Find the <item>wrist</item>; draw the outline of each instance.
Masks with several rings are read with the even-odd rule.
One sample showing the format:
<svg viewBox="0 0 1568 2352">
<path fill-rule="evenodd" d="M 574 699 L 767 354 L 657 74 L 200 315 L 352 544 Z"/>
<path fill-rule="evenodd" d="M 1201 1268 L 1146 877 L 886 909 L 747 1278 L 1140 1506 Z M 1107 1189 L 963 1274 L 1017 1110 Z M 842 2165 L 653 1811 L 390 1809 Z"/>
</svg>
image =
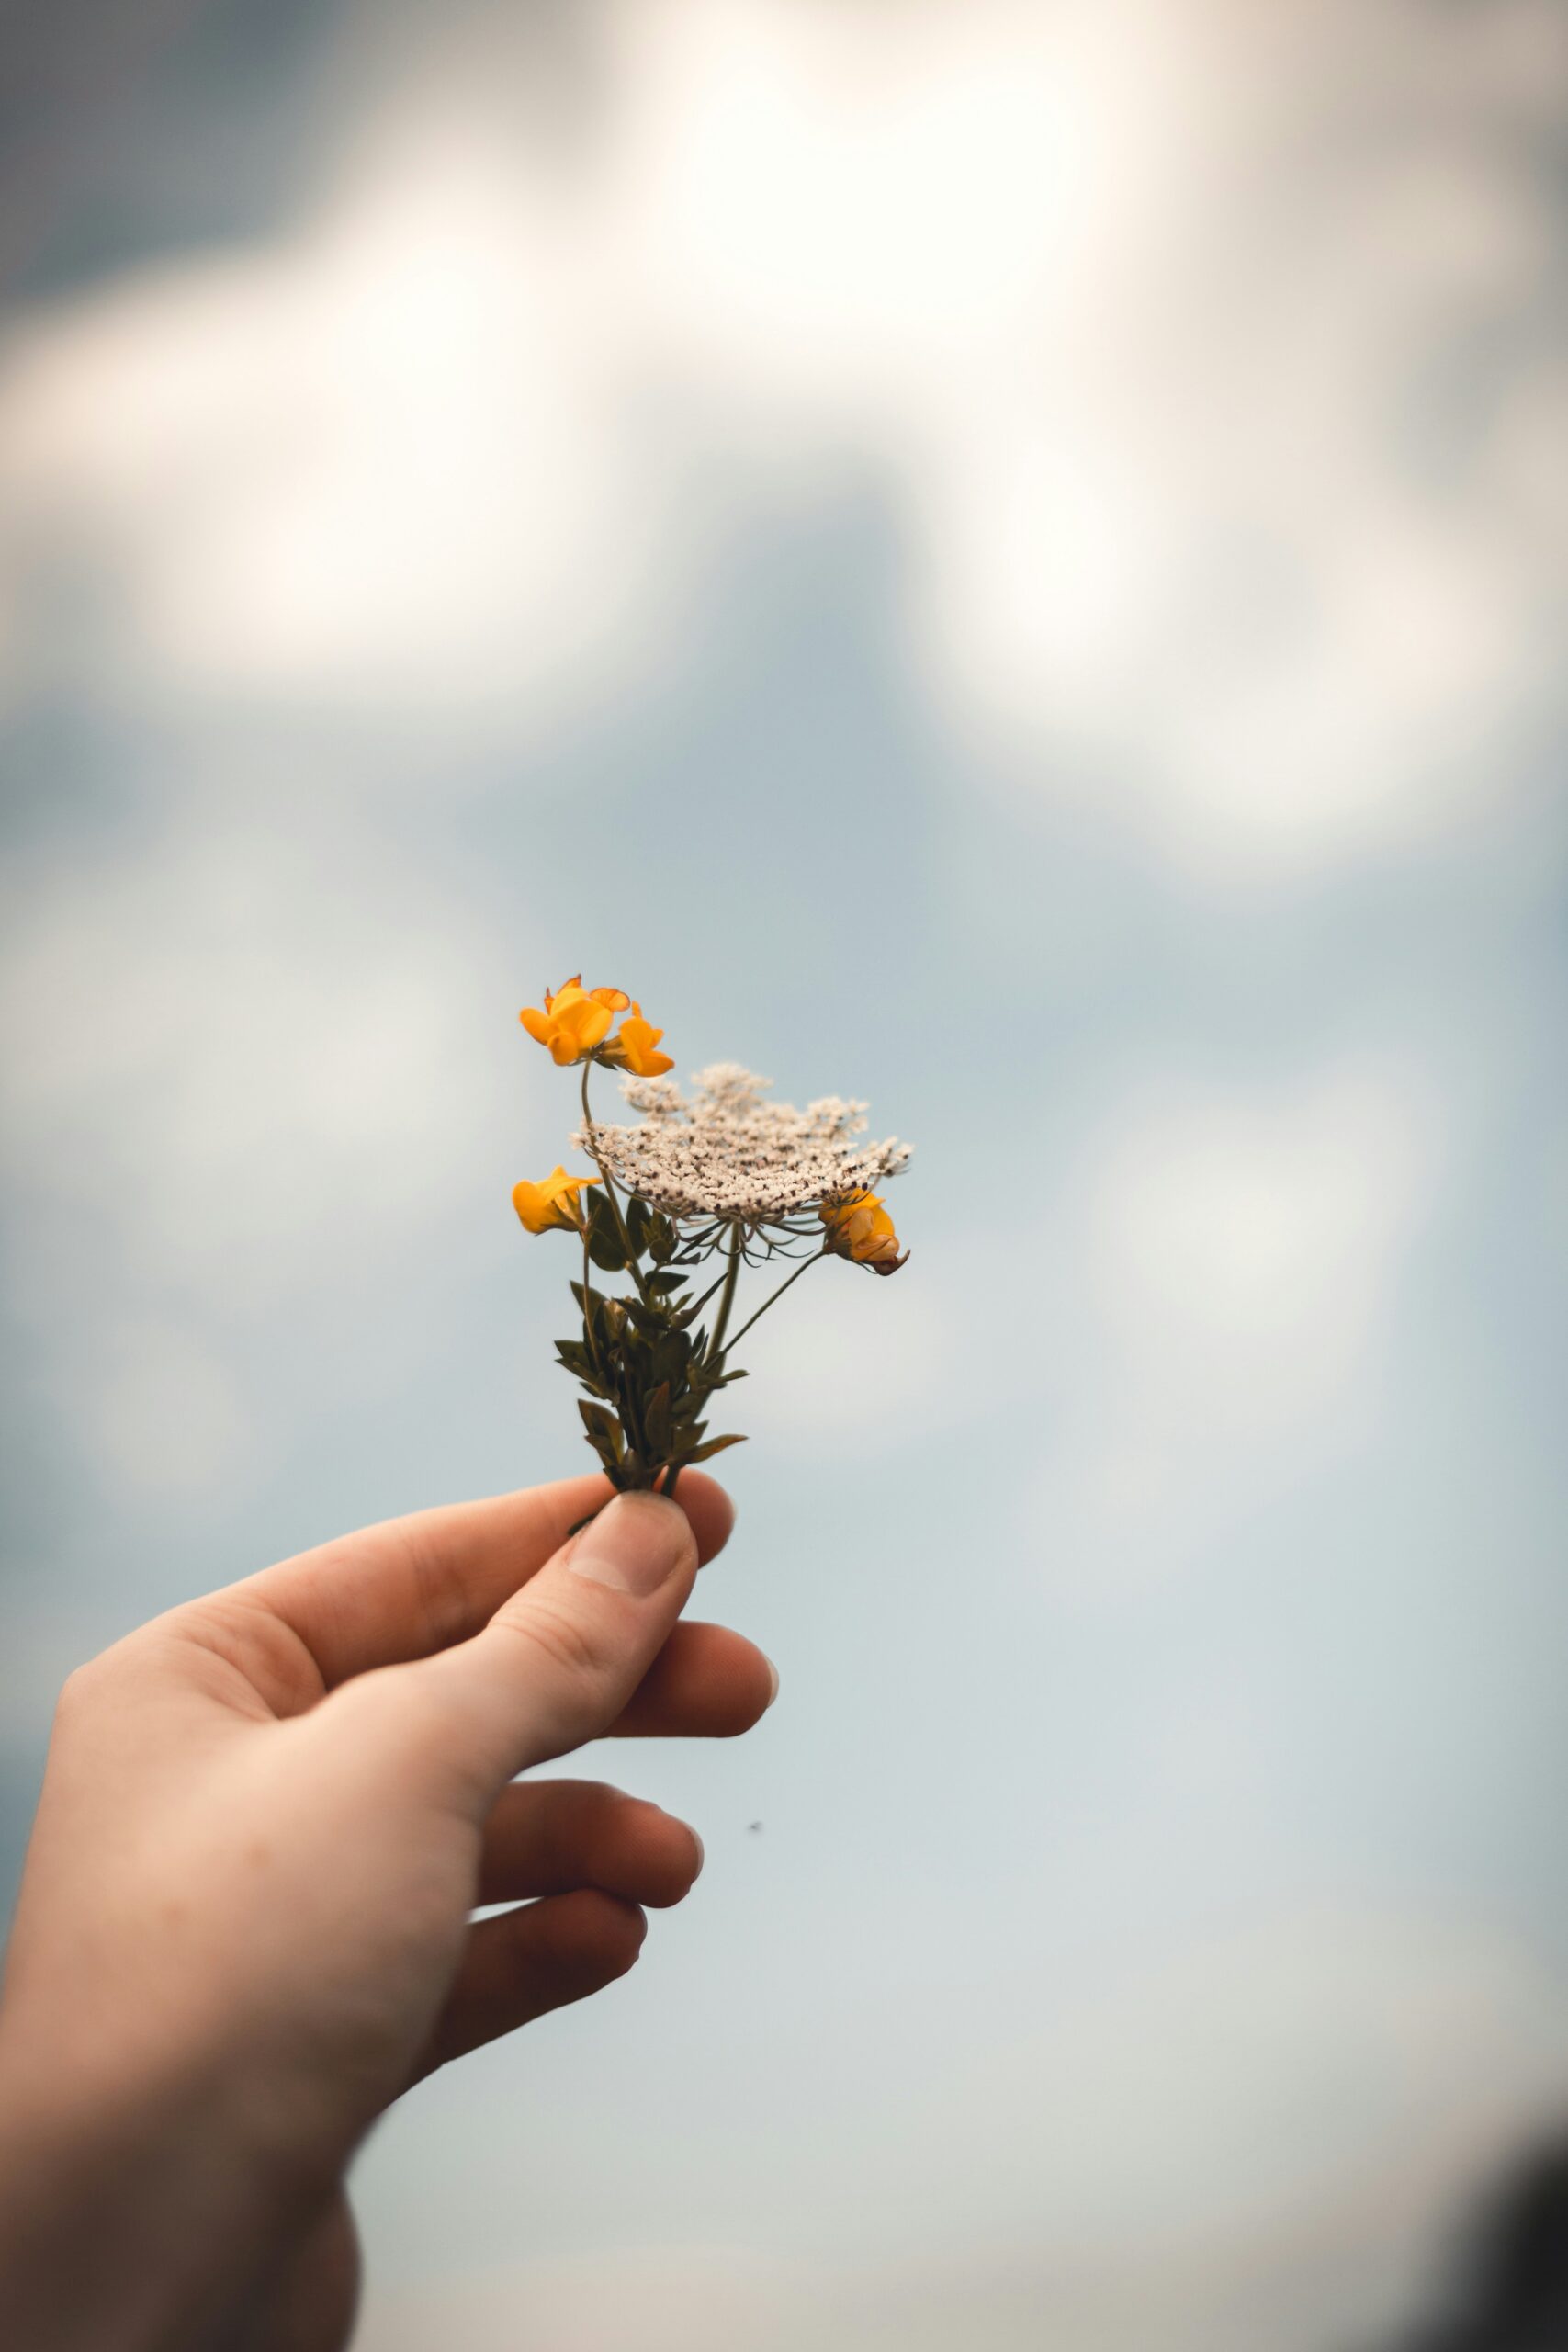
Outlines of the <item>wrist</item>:
<svg viewBox="0 0 1568 2352">
<path fill-rule="evenodd" d="M 0 2342 L 45 2352 L 176 2352 L 202 2344 L 236 2309 L 320 2190 L 315 2181 L 287 2181 L 247 2145 L 222 2082 L 84 2062 L 80 2043 L 65 2050 L 28 2033 L 24 2018 L 0 2017 Z"/>
</svg>

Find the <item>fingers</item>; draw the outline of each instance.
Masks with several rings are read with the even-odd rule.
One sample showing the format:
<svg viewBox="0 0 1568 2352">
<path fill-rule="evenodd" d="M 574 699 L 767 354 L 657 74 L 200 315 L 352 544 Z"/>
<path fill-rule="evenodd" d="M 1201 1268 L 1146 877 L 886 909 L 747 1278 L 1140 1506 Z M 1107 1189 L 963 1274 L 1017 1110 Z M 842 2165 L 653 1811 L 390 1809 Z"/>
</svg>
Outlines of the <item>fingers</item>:
<svg viewBox="0 0 1568 2352">
<path fill-rule="evenodd" d="M 604 1503 L 611 1491 L 605 1479 L 594 1475 L 418 1513 L 374 1526 L 292 1558 L 230 1589 L 225 1600 L 255 1607 L 280 1619 L 306 1646 L 327 1689 L 374 1668 L 427 1656 L 478 1634 L 500 1607 L 560 1548 L 572 1526 Z M 682 1474 L 677 1504 L 689 1521 L 699 1562 L 705 1563 L 722 1548 L 733 1524 L 733 1508 L 722 1487 L 698 1470 Z"/>
<path fill-rule="evenodd" d="M 702 1865 L 702 1844 L 690 1827 L 656 1806 L 603 1783 L 561 1780 L 512 1784 L 502 1792 L 485 1824 L 477 1900 L 480 1905 L 556 1894 L 588 1886 L 651 1907 L 668 1907 L 687 1894 Z"/>
<path fill-rule="evenodd" d="M 636 1904 L 598 1891 L 584 1889 L 557 1895 L 479 1922 L 471 1928 L 457 1977 L 434 2030 L 409 2080 L 417 2082 L 441 2065 L 508 2033 L 550 2010 L 588 1996 L 626 1973 L 637 1960 L 646 1931 L 646 1919 Z"/>
<path fill-rule="evenodd" d="M 482 1822 L 503 1785 L 526 1768 L 600 1736 L 621 1714 L 663 1645 L 690 1592 L 697 1552 L 689 1522 L 678 1504 L 653 1494 L 620 1495 L 500 1608 L 479 1634 L 431 1658 L 353 1682 L 327 1705 L 353 1710 L 360 1736 L 381 1753 L 383 1737 L 403 1770 L 414 1772 L 428 1794 Z"/>
<path fill-rule="evenodd" d="M 771 1705 L 777 1692 L 778 1677 L 771 1662 L 757 1646 L 727 1628 L 701 1623 L 678 1624 L 609 1731 L 611 1736 L 732 1737 L 750 1729 Z"/>
<path fill-rule="evenodd" d="M 691 1828 L 656 1807 L 599 1782 L 555 1781 L 507 1786 L 485 1823 L 478 1893 L 479 1905 L 541 1898 L 471 1927 L 459 1970 L 412 2080 L 547 2012 L 600 1990 L 634 1964 L 647 1929 L 641 1905 L 666 1907 L 685 1896 L 702 1866 L 702 1846 Z"/>
</svg>

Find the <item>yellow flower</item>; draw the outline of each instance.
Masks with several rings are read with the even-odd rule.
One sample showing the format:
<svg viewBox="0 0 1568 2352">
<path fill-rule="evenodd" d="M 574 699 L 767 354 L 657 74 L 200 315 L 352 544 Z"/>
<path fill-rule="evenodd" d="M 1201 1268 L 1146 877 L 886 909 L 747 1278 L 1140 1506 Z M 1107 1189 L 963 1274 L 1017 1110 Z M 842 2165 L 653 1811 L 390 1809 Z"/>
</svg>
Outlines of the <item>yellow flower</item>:
<svg viewBox="0 0 1568 2352">
<path fill-rule="evenodd" d="M 878 1195 L 863 1190 L 822 1204 L 818 1212 L 827 1230 L 826 1245 L 829 1250 L 870 1267 L 880 1275 L 891 1274 L 906 1262 L 908 1252 L 901 1254 L 893 1221 Z"/>
<path fill-rule="evenodd" d="M 525 1008 L 518 1016 L 530 1036 L 549 1049 L 558 1065 L 566 1066 L 581 1060 L 600 1045 L 609 1032 L 614 1014 L 626 1009 L 631 1000 L 618 989 L 602 988 L 584 991 L 580 975 L 568 981 L 557 994 L 546 992 L 544 1009 Z"/>
<path fill-rule="evenodd" d="M 562 1166 L 558 1166 L 550 1176 L 538 1185 L 523 1180 L 513 1187 L 513 1203 L 526 1231 L 536 1235 L 557 1227 L 581 1230 L 581 1214 L 577 1202 L 578 1193 L 601 1180 L 569 1176 Z"/>
<path fill-rule="evenodd" d="M 622 1023 L 616 1041 L 626 1068 L 637 1077 L 649 1078 L 663 1074 L 674 1067 L 673 1057 L 656 1050 L 664 1034 L 662 1029 L 654 1027 L 642 1016 L 640 1005 L 634 1001 L 627 1018 Z"/>
</svg>

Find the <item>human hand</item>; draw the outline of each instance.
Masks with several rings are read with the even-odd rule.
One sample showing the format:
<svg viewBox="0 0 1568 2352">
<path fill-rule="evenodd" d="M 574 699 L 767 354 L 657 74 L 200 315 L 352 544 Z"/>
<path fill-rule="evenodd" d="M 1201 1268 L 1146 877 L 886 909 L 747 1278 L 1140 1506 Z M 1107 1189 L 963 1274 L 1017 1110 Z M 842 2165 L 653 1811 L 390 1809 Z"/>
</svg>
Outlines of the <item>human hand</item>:
<svg viewBox="0 0 1568 2352">
<path fill-rule="evenodd" d="M 38 2352 L 338 2352 L 351 2329 L 358 2267 L 342 2177 L 378 2112 L 421 2075 L 619 1976 L 635 1962 L 646 1927 L 640 1905 L 678 1902 L 701 1867 L 694 1834 L 667 1815 L 594 1783 L 513 1778 L 602 1734 L 728 1736 L 750 1727 L 777 1687 L 762 1654 L 724 1628 L 677 1623 L 698 1566 L 723 1546 L 733 1514 L 715 1482 L 688 1472 L 677 1503 L 647 1495 L 617 1498 L 573 1541 L 566 1531 L 604 1498 L 604 1484 L 588 1477 L 390 1521 L 323 1546 L 155 1620 L 72 1676 L 60 1704 L 0 2001 L 0 2340 Z M 472 1923 L 473 1906 L 528 1899 L 525 1905 Z"/>
</svg>

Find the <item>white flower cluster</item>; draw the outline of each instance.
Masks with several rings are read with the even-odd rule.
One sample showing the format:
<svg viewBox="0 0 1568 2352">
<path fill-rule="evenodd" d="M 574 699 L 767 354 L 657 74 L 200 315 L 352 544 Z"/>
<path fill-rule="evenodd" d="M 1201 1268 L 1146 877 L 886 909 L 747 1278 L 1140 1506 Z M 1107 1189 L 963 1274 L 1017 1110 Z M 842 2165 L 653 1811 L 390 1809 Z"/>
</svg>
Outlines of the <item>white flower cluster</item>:
<svg viewBox="0 0 1568 2352">
<path fill-rule="evenodd" d="M 725 1219 L 753 1227 L 776 1223 L 847 1193 L 872 1189 L 903 1170 L 912 1148 L 895 1139 L 863 1144 L 866 1104 L 829 1096 L 802 1110 L 764 1099 L 770 1082 L 734 1064 L 716 1064 L 695 1074 L 689 1101 L 669 1078 L 626 1080 L 624 1095 L 644 1117 L 634 1126 L 594 1125 L 572 1136 L 574 1147 L 590 1151 L 622 1186 L 671 1216 Z"/>
</svg>

